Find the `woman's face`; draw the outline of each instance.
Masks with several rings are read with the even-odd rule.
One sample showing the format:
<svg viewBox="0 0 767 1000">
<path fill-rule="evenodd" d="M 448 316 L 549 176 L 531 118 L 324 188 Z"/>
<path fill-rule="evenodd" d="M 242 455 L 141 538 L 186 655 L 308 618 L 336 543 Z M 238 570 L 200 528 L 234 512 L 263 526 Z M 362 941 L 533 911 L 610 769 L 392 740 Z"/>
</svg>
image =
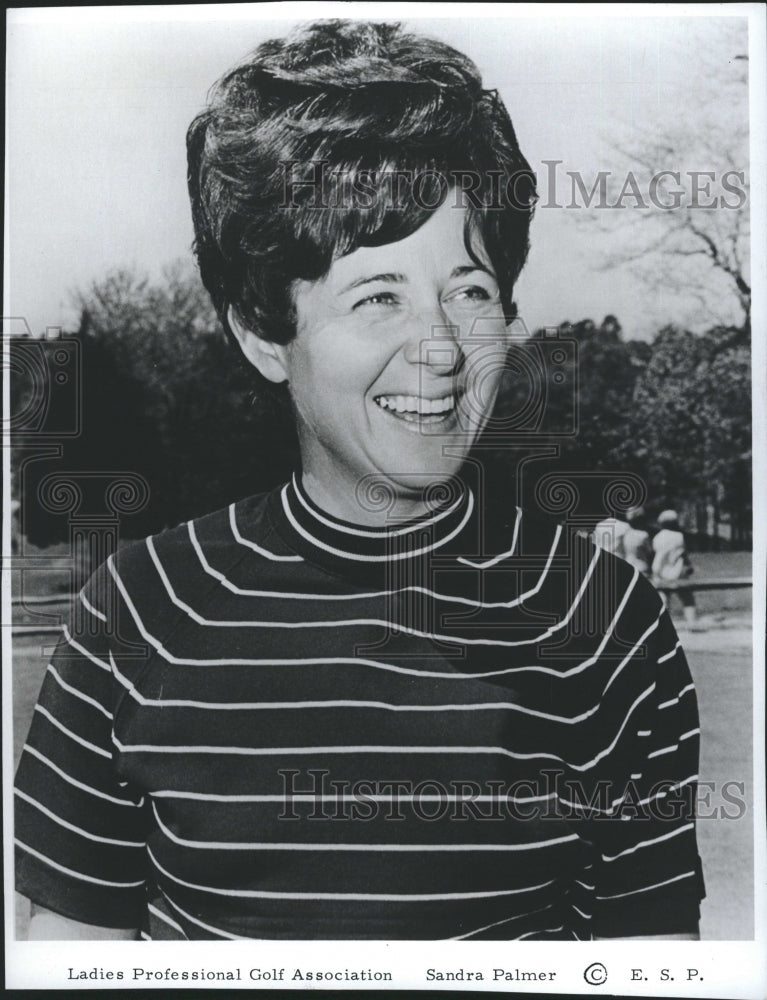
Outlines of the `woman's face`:
<svg viewBox="0 0 767 1000">
<path fill-rule="evenodd" d="M 318 504 L 341 518 L 371 523 L 376 520 L 359 504 L 358 483 L 372 475 L 388 484 L 400 502 L 400 512 L 420 513 L 418 497 L 427 485 L 446 480 L 458 470 L 489 415 L 495 400 L 507 348 L 507 333 L 496 278 L 481 244 L 474 249 L 484 266 L 477 266 L 464 246 L 465 208 L 458 208 L 450 197 L 418 231 L 398 242 L 374 248 L 361 248 L 335 261 L 323 280 L 299 283 L 293 288 L 298 321 L 296 337 L 286 346 L 273 345 L 289 385 L 297 417 L 305 487 Z"/>
</svg>

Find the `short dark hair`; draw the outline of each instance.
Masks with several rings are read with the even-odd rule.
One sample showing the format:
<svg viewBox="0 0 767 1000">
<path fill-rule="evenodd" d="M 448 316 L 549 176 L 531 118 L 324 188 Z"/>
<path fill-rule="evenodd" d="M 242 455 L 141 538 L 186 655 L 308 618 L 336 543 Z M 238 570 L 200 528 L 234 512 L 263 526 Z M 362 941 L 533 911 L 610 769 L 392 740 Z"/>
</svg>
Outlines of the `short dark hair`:
<svg viewBox="0 0 767 1000">
<path fill-rule="evenodd" d="M 226 74 L 213 89 L 206 109 L 194 119 L 187 133 L 188 179 L 195 234 L 195 251 L 203 281 L 228 333 L 227 312 L 231 305 L 244 325 L 268 340 L 285 343 L 296 333 L 291 287 L 296 279 L 317 280 L 326 274 L 334 259 L 358 248 L 395 242 L 416 231 L 453 190 L 460 189 L 468 201 L 466 245 L 473 257 L 471 234 L 480 235 L 498 277 L 504 311 L 513 316 L 512 290 L 528 254 L 528 236 L 535 198 L 535 178 L 520 150 L 509 115 L 496 92 L 483 89 L 479 71 L 471 60 L 445 43 L 403 31 L 399 24 L 325 19 L 299 28 L 285 38 L 264 42 L 245 61 Z M 329 203 L 317 191 L 331 179 L 336 187 Z M 397 192 L 391 182 L 396 170 Z"/>
</svg>

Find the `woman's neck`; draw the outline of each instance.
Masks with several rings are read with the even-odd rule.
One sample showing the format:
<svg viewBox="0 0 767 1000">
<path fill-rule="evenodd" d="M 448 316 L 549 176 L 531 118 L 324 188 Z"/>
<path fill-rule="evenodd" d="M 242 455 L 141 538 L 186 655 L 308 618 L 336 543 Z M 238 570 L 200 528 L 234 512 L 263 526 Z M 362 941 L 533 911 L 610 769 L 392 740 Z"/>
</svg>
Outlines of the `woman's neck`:
<svg viewBox="0 0 767 1000">
<path fill-rule="evenodd" d="M 359 482 L 355 488 L 331 488 L 319 478 L 305 469 L 300 475 L 300 483 L 306 495 L 316 506 L 333 517 L 354 524 L 377 528 L 385 528 L 394 524 L 411 521 L 434 511 L 435 503 L 440 497 L 434 493 L 442 486 L 439 482 L 428 483 L 417 489 L 409 490 L 383 476 L 371 476 Z M 451 493 L 451 489 L 446 485 L 445 494 Z"/>
</svg>

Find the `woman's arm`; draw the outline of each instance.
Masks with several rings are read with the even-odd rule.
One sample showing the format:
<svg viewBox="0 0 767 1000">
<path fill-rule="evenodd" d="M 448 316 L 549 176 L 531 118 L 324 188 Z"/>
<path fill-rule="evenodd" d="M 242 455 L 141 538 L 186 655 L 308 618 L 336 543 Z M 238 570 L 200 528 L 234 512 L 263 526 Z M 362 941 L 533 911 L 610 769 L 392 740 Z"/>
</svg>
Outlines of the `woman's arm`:
<svg viewBox="0 0 767 1000">
<path fill-rule="evenodd" d="M 108 566 L 101 567 L 80 594 L 80 612 L 73 614 L 71 630 L 64 630 L 46 673 L 17 771 L 14 815 L 16 848 L 16 890 L 34 903 L 29 938 L 51 940 L 92 940 L 132 938 L 145 919 L 146 836 L 150 817 L 140 789 L 119 780 L 113 736 L 115 709 L 124 690 L 109 667 L 119 632 L 116 623 L 119 612 Z"/>
<path fill-rule="evenodd" d="M 78 922 L 32 903 L 31 918 L 28 933 L 28 940 L 136 940 L 140 936 L 136 929 L 109 928 Z"/>
<path fill-rule="evenodd" d="M 592 934 L 601 939 L 698 940 L 699 909 L 705 892 L 695 831 L 695 810 L 700 731 L 695 691 L 689 668 L 672 623 L 666 611 L 658 614 L 658 598 L 639 577 L 632 592 L 638 596 L 636 611 L 626 616 L 643 644 L 643 657 L 635 656 L 625 669 L 610 676 L 612 696 L 624 685 L 623 702 L 634 710 L 615 714 L 625 733 L 631 724 L 633 737 L 622 742 L 623 755 L 615 758 L 624 770 L 609 798 L 618 805 L 589 819 L 588 836 L 598 852 L 589 883 L 595 885 L 592 913 Z"/>
</svg>

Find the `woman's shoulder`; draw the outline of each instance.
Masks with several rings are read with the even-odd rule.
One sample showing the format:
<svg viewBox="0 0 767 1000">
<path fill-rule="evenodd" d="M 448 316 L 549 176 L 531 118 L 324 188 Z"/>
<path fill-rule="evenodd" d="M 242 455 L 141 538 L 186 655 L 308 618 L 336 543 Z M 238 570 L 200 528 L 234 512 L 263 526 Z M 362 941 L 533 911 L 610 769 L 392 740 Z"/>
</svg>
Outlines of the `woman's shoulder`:
<svg viewBox="0 0 767 1000">
<path fill-rule="evenodd" d="M 161 558 L 163 565 L 183 564 L 187 560 L 199 561 L 202 550 L 219 558 L 226 555 L 227 549 L 234 556 L 241 554 L 244 531 L 248 538 L 258 539 L 272 531 L 267 514 L 269 492 L 234 500 L 225 506 L 178 523 L 138 540 L 129 541 L 120 546 L 113 560 L 119 572 L 135 575 L 155 567 Z"/>
<path fill-rule="evenodd" d="M 633 565 L 597 544 L 586 527 L 572 521 L 559 519 L 529 506 L 521 507 L 510 506 L 503 512 L 491 508 L 485 522 L 485 546 L 487 551 L 506 552 L 524 565 L 545 567 L 546 573 L 568 578 L 568 587 L 577 589 L 589 585 L 599 587 L 621 599 L 628 590 L 632 592 L 629 600 L 648 603 L 655 607 L 656 593 Z"/>
</svg>

